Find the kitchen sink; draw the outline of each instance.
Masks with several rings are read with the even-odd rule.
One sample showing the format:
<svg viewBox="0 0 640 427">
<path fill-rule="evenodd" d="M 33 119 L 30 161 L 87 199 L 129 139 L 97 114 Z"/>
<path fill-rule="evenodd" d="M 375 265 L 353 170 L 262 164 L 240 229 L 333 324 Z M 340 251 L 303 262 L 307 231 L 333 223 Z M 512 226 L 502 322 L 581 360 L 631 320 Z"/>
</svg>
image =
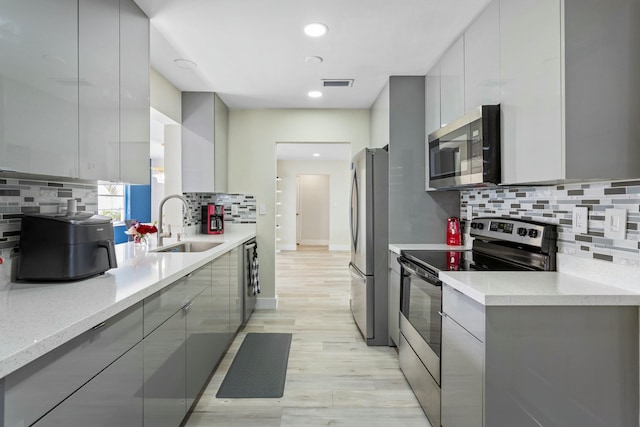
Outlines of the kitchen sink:
<svg viewBox="0 0 640 427">
<path fill-rule="evenodd" d="M 179 243 L 166 246 L 151 250 L 150 252 L 202 252 L 219 246 L 223 242 L 212 242 L 190 241 L 185 241 Z"/>
</svg>

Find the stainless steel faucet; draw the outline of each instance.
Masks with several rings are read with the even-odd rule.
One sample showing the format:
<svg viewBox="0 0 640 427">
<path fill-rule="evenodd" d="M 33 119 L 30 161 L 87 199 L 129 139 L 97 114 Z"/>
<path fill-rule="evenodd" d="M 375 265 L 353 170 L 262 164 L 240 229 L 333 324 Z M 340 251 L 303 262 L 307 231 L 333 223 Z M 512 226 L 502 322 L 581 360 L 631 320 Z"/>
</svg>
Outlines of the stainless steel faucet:
<svg viewBox="0 0 640 427">
<path fill-rule="evenodd" d="M 161 200 L 159 207 L 159 218 L 158 223 L 157 242 L 157 246 L 160 247 L 163 245 L 163 237 L 171 237 L 171 231 L 164 232 L 163 227 L 163 207 L 166 201 L 170 199 L 175 198 L 181 200 L 186 212 L 188 218 L 189 216 L 189 210 L 188 204 L 186 200 L 182 195 L 177 194 L 173 194 L 165 197 Z"/>
</svg>

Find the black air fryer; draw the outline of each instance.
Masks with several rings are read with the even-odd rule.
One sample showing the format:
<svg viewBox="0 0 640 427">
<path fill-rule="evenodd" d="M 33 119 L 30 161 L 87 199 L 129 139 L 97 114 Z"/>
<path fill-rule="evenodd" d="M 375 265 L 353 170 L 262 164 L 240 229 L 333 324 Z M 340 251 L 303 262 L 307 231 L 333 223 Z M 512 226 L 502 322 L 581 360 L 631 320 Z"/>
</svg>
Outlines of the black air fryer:
<svg viewBox="0 0 640 427">
<path fill-rule="evenodd" d="M 76 213 L 69 215 L 26 214 L 22 219 L 21 234 L 19 246 L 20 252 L 17 279 L 35 281 L 65 281 L 82 279 L 101 274 L 117 266 L 114 243 L 114 234 L 111 218 L 87 213 Z"/>
</svg>

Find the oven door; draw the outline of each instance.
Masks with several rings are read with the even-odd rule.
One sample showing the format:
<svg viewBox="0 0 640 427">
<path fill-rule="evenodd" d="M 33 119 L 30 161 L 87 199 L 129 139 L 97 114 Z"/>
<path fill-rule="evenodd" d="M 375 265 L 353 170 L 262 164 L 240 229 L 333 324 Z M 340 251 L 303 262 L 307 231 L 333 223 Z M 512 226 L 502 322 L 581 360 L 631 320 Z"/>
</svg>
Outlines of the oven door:
<svg viewBox="0 0 640 427">
<path fill-rule="evenodd" d="M 436 276 L 401 256 L 398 260 L 402 267 L 401 296 L 401 331 L 415 352 L 437 383 L 440 384 L 440 356 L 442 320 L 441 316 L 442 298 L 442 283 Z"/>
</svg>

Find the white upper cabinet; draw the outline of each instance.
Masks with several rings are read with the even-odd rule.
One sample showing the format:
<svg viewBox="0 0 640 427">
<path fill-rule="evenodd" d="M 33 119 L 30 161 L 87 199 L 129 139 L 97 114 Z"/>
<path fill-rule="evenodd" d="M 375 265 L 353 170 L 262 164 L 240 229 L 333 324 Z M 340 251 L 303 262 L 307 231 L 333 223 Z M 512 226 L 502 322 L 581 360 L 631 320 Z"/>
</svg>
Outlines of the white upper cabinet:
<svg viewBox="0 0 640 427">
<path fill-rule="evenodd" d="M 0 42 L 0 169 L 38 174 L 74 177 L 78 177 L 78 53 L 77 0 L 31 0 L 3 0 L 0 9 L 1 31 Z"/>
<path fill-rule="evenodd" d="M 149 184 L 149 21 L 145 14 L 130 0 L 36 0 L 30 1 L 8 0 L 2 2 L 0 17 L 2 28 L 0 36 L 0 160 L 0 170 L 9 170 L 23 173 L 95 180 L 120 181 L 138 184 Z"/>
<path fill-rule="evenodd" d="M 149 19 L 132 0 L 120 0 L 120 181 L 132 184 L 150 184 L 150 79 L 149 56 Z"/>
<path fill-rule="evenodd" d="M 465 68 L 464 59 L 464 40 L 461 36 L 446 52 L 440 61 L 440 91 L 441 95 L 440 108 L 440 121 L 442 126 L 460 117 L 464 114 L 464 79 Z"/>
<path fill-rule="evenodd" d="M 428 135 L 441 127 L 440 115 L 441 111 L 440 106 L 441 102 L 440 91 L 440 63 L 437 63 L 427 74 L 425 78 L 425 96 L 426 100 L 425 109 L 425 125 L 426 135 Z"/>
<path fill-rule="evenodd" d="M 119 20 L 119 0 L 79 0 L 79 7 L 79 88 L 79 177 L 85 179 L 118 181 L 120 177 L 119 92 Z"/>
<path fill-rule="evenodd" d="M 637 124 L 640 116 L 640 27 L 640 10 L 637 0 L 612 0 L 605 2 L 593 0 L 500 0 L 500 50 L 502 149 L 502 174 L 504 183 L 551 183 L 568 181 L 634 179 L 640 177 L 640 129 Z"/>
<path fill-rule="evenodd" d="M 494 105 L 500 103 L 500 42 L 499 23 L 500 17 L 499 2 L 495 0 L 483 11 L 464 33 L 464 85 L 465 113 L 482 105 Z"/>
<path fill-rule="evenodd" d="M 228 108 L 214 92 L 182 92 L 182 180 L 183 192 L 226 192 L 226 159 Z"/>
<path fill-rule="evenodd" d="M 561 32 L 561 13 L 560 0 L 501 0 L 500 5 L 500 53 L 502 149 L 502 181 L 507 184 L 546 181 L 564 177 L 564 159 L 562 125 Z"/>
</svg>

